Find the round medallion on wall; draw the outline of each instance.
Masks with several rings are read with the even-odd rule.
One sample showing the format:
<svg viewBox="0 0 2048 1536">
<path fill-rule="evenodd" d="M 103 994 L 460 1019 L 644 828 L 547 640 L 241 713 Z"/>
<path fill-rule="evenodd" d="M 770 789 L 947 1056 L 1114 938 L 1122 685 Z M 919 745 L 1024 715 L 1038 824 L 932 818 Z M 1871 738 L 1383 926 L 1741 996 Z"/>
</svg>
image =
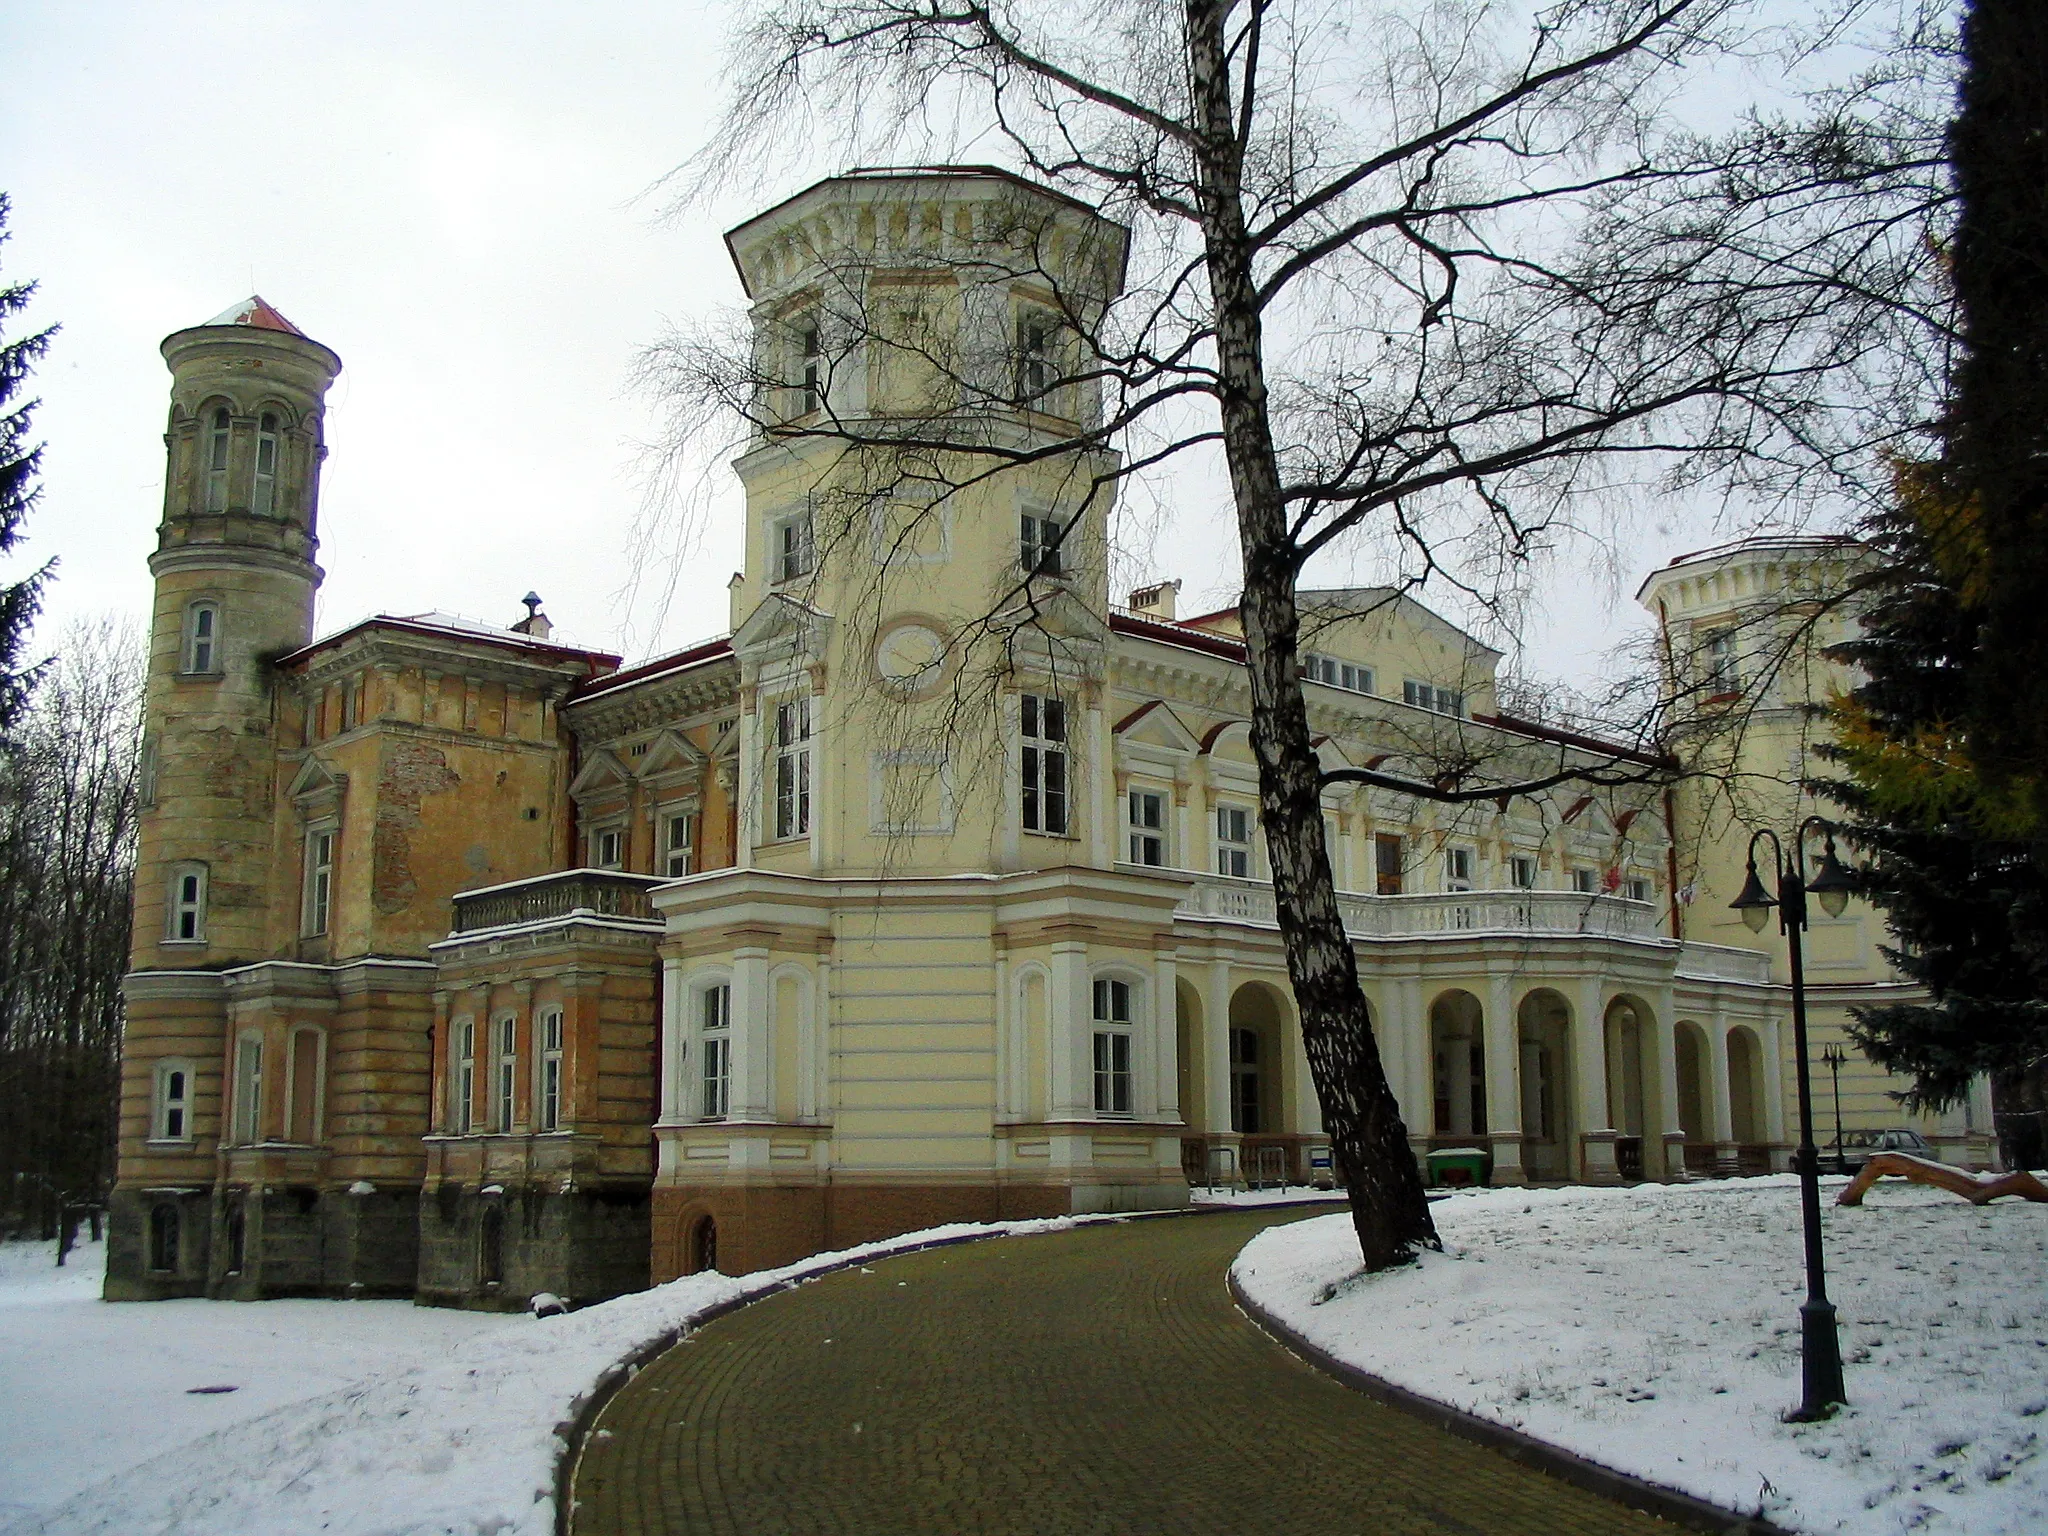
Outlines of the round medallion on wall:
<svg viewBox="0 0 2048 1536">
<path fill-rule="evenodd" d="M 910 622 L 897 625 L 886 632 L 877 643 L 875 658 L 876 670 L 882 681 L 894 690 L 907 694 L 918 693 L 934 686 L 942 675 L 946 649 L 946 639 L 937 631 L 921 623 Z"/>
</svg>

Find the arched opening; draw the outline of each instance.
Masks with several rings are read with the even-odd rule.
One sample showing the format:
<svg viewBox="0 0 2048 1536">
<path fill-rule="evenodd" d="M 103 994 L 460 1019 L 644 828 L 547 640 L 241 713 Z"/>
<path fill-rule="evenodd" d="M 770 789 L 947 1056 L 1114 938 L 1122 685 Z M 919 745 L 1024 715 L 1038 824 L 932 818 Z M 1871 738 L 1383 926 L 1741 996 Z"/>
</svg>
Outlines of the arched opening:
<svg viewBox="0 0 2048 1536">
<path fill-rule="evenodd" d="M 175 1274 L 179 1268 L 180 1252 L 180 1212 L 174 1204 L 163 1203 L 152 1207 L 149 1223 L 149 1267 L 153 1272 Z"/>
<path fill-rule="evenodd" d="M 1289 1135 L 1291 1110 L 1285 1083 L 1286 1010 L 1276 990 L 1262 983 L 1249 983 L 1235 990 L 1229 1004 L 1230 1129 L 1244 1137 L 1240 1145 L 1241 1167 L 1247 1179 L 1257 1185 L 1294 1182 L 1294 1143 Z"/>
<path fill-rule="evenodd" d="M 1768 1172 L 1769 1156 L 1767 1122 L 1763 1098 L 1763 1055 L 1758 1037 L 1748 1026 L 1731 1027 L 1727 1040 L 1729 1091 L 1732 1135 L 1738 1146 L 1742 1172 Z"/>
<path fill-rule="evenodd" d="M 1433 1093 L 1432 1131 L 1434 1139 L 1447 1142 L 1468 1142 L 1487 1134 L 1483 1014 L 1478 998 L 1466 991 L 1451 991 L 1436 997 L 1429 1010 Z"/>
<path fill-rule="evenodd" d="M 1603 1020 L 1610 1120 L 1617 1133 L 1615 1153 L 1618 1173 L 1626 1180 L 1639 1180 L 1645 1177 L 1645 1134 L 1644 1055 L 1651 1018 L 1650 1010 L 1637 998 L 1622 996 L 1610 1001 Z"/>
<path fill-rule="evenodd" d="M 718 1261 L 716 1224 L 712 1216 L 704 1214 L 690 1226 L 686 1249 L 685 1274 L 697 1274 L 716 1270 Z"/>
<path fill-rule="evenodd" d="M 480 1220 L 478 1273 L 480 1286 L 502 1285 L 504 1278 L 504 1239 L 505 1217 L 501 1206 L 493 1203 L 486 1206 Z"/>
<path fill-rule="evenodd" d="M 1685 1138 L 1685 1161 L 1688 1172 L 1712 1172 L 1714 1154 L 1710 1122 L 1710 1100 L 1708 1092 L 1708 1047 L 1704 1032 L 1696 1022 L 1682 1020 L 1675 1026 L 1675 1053 L 1678 1121 Z"/>
<path fill-rule="evenodd" d="M 1570 1114 L 1569 1045 L 1571 1009 L 1561 994 L 1547 988 L 1533 991 L 1523 998 L 1518 1008 L 1518 1047 L 1521 1082 L 1524 1166 L 1530 1179 L 1563 1180 L 1570 1176 L 1572 1133 Z"/>
</svg>

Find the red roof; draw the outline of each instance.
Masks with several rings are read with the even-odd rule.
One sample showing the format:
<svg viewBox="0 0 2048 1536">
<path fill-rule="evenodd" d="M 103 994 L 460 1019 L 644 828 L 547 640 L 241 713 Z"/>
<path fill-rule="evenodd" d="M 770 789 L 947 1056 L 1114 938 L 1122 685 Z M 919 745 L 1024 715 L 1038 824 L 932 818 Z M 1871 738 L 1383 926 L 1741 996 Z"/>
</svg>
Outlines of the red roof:
<svg viewBox="0 0 2048 1536">
<path fill-rule="evenodd" d="M 238 325 L 271 330 L 302 337 L 304 333 L 260 296 L 252 296 L 204 323 L 208 326 Z"/>
</svg>

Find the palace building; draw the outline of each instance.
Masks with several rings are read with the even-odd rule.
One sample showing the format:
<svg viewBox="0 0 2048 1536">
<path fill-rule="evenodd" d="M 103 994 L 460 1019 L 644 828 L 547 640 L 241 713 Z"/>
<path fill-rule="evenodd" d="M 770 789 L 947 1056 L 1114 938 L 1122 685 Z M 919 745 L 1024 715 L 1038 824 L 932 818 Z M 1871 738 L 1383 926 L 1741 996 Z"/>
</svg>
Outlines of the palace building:
<svg viewBox="0 0 2048 1536">
<path fill-rule="evenodd" d="M 540 1290 L 590 1302 L 710 1265 L 735 1273 L 940 1222 L 1178 1207 L 1203 1183 L 1314 1178 L 1327 1145 L 1293 1013 L 1260 834 L 1237 613 L 1176 614 L 1178 581 L 1110 594 L 1105 464 L 1037 451 L 1101 408 L 1061 341 L 1116 296 L 1125 232 L 1083 207 L 997 171 L 967 168 L 834 176 L 728 235 L 755 321 L 767 423 L 735 466 L 746 491 L 746 569 L 732 582 L 730 632 L 642 664 L 556 642 L 535 598 L 504 628 L 442 614 L 383 617 L 313 636 L 323 399 L 342 362 L 258 298 L 163 342 L 172 397 L 149 668 L 142 821 L 107 1296 L 407 1295 L 442 1304 L 515 1307 Z M 1331 786 L 1325 829 L 1380 1048 L 1416 1148 L 1480 1147 L 1495 1182 L 1672 1180 L 1786 1166 L 1795 1110 L 1784 941 L 1751 935 L 1733 912 L 1750 823 L 1796 821 L 1810 702 L 1837 676 L 1813 651 L 1847 619 L 1829 611 L 1809 644 L 1770 645 L 1862 551 L 1844 539 L 1751 540 L 1673 562 L 1643 585 L 1674 672 L 1707 700 L 1678 751 L 1721 772 L 1449 807 L 1376 787 Z M 1500 711 L 1493 651 L 1400 591 L 1308 591 L 1307 709 L 1325 765 L 1402 769 L 1446 748 L 1512 778 L 1534 764 L 1654 761 Z M 1807 935 L 1816 1047 L 1840 1040 L 1845 1007 L 1896 995 L 1874 914 L 1854 907 Z M 935 375 L 988 452 L 966 471 L 942 450 L 888 472 L 819 422 L 905 421 L 932 400 Z M 1921 1128 L 1951 1161 L 1987 1163 L 1991 1120 L 1984 1099 Z M 1852 1052 L 1841 1085 L 1849 1125 L 1898 1124 L 1884 1077 Z"/>
</svg>

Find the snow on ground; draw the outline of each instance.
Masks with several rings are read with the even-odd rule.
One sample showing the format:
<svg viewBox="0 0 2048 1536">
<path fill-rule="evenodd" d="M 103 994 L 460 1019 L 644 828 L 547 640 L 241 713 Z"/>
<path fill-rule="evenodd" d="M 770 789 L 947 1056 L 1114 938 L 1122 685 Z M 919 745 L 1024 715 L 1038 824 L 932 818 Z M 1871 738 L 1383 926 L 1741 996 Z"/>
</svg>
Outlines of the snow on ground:
<svg viewBox="0 0 2048 1536">
<path fill-rule="evenodd" d="M 556 1318 L 468 1313 L 396 1302 L 326 1301 L 100 1303 L 101 1249 L 81 1248 L 64 1272 L 53 1268 L 54 1245 L 0 1245 L 0 1536 L 306 1536 L 552 1536 L 558 1425 L 603 1371 L 639 1346 L 741 1292 L 866 1256 L 958 1234 L 1058 1231 L 1076 1223 L 1066 1218 L 931 1230 L 739 1279 L 702 1274 Z M 191 1387 L 237 1385 L 235 1393 L 190 1395 Z"/>
<path fill-rule="evenodd" d="M 1357 1245 L 1344 1214 L 1267 1230 L 1245 1247 L 1233 1269 L 1248 1296 L 1321 1348 L 1389 1381 L 1658 1483 L 1812 1533 L 1968 1532 L 1970 1536 L 2035 1536 L 2048 1525 L 2048 1206 L 2007 1200 L 1977 1208 L 1947 1193 L 1884 1180 L 1858 1209 L 1831 1205 L 1844 1179 L 1823 1180 L 1829 1292 L 1838 1309 L 1850 1407 L 1829 1423 L 1795 1426 L 1780 1419 L 1800 1398 L 1798 1306 L 1804 1294 L 1797 1179 L 1781 1177 L 1619 1190 L 1496 1190 L 1458 1196 L 1432 1206 L 1447 1252 L 1378 1278 L 1357 1275 Z"/>
</svg>

